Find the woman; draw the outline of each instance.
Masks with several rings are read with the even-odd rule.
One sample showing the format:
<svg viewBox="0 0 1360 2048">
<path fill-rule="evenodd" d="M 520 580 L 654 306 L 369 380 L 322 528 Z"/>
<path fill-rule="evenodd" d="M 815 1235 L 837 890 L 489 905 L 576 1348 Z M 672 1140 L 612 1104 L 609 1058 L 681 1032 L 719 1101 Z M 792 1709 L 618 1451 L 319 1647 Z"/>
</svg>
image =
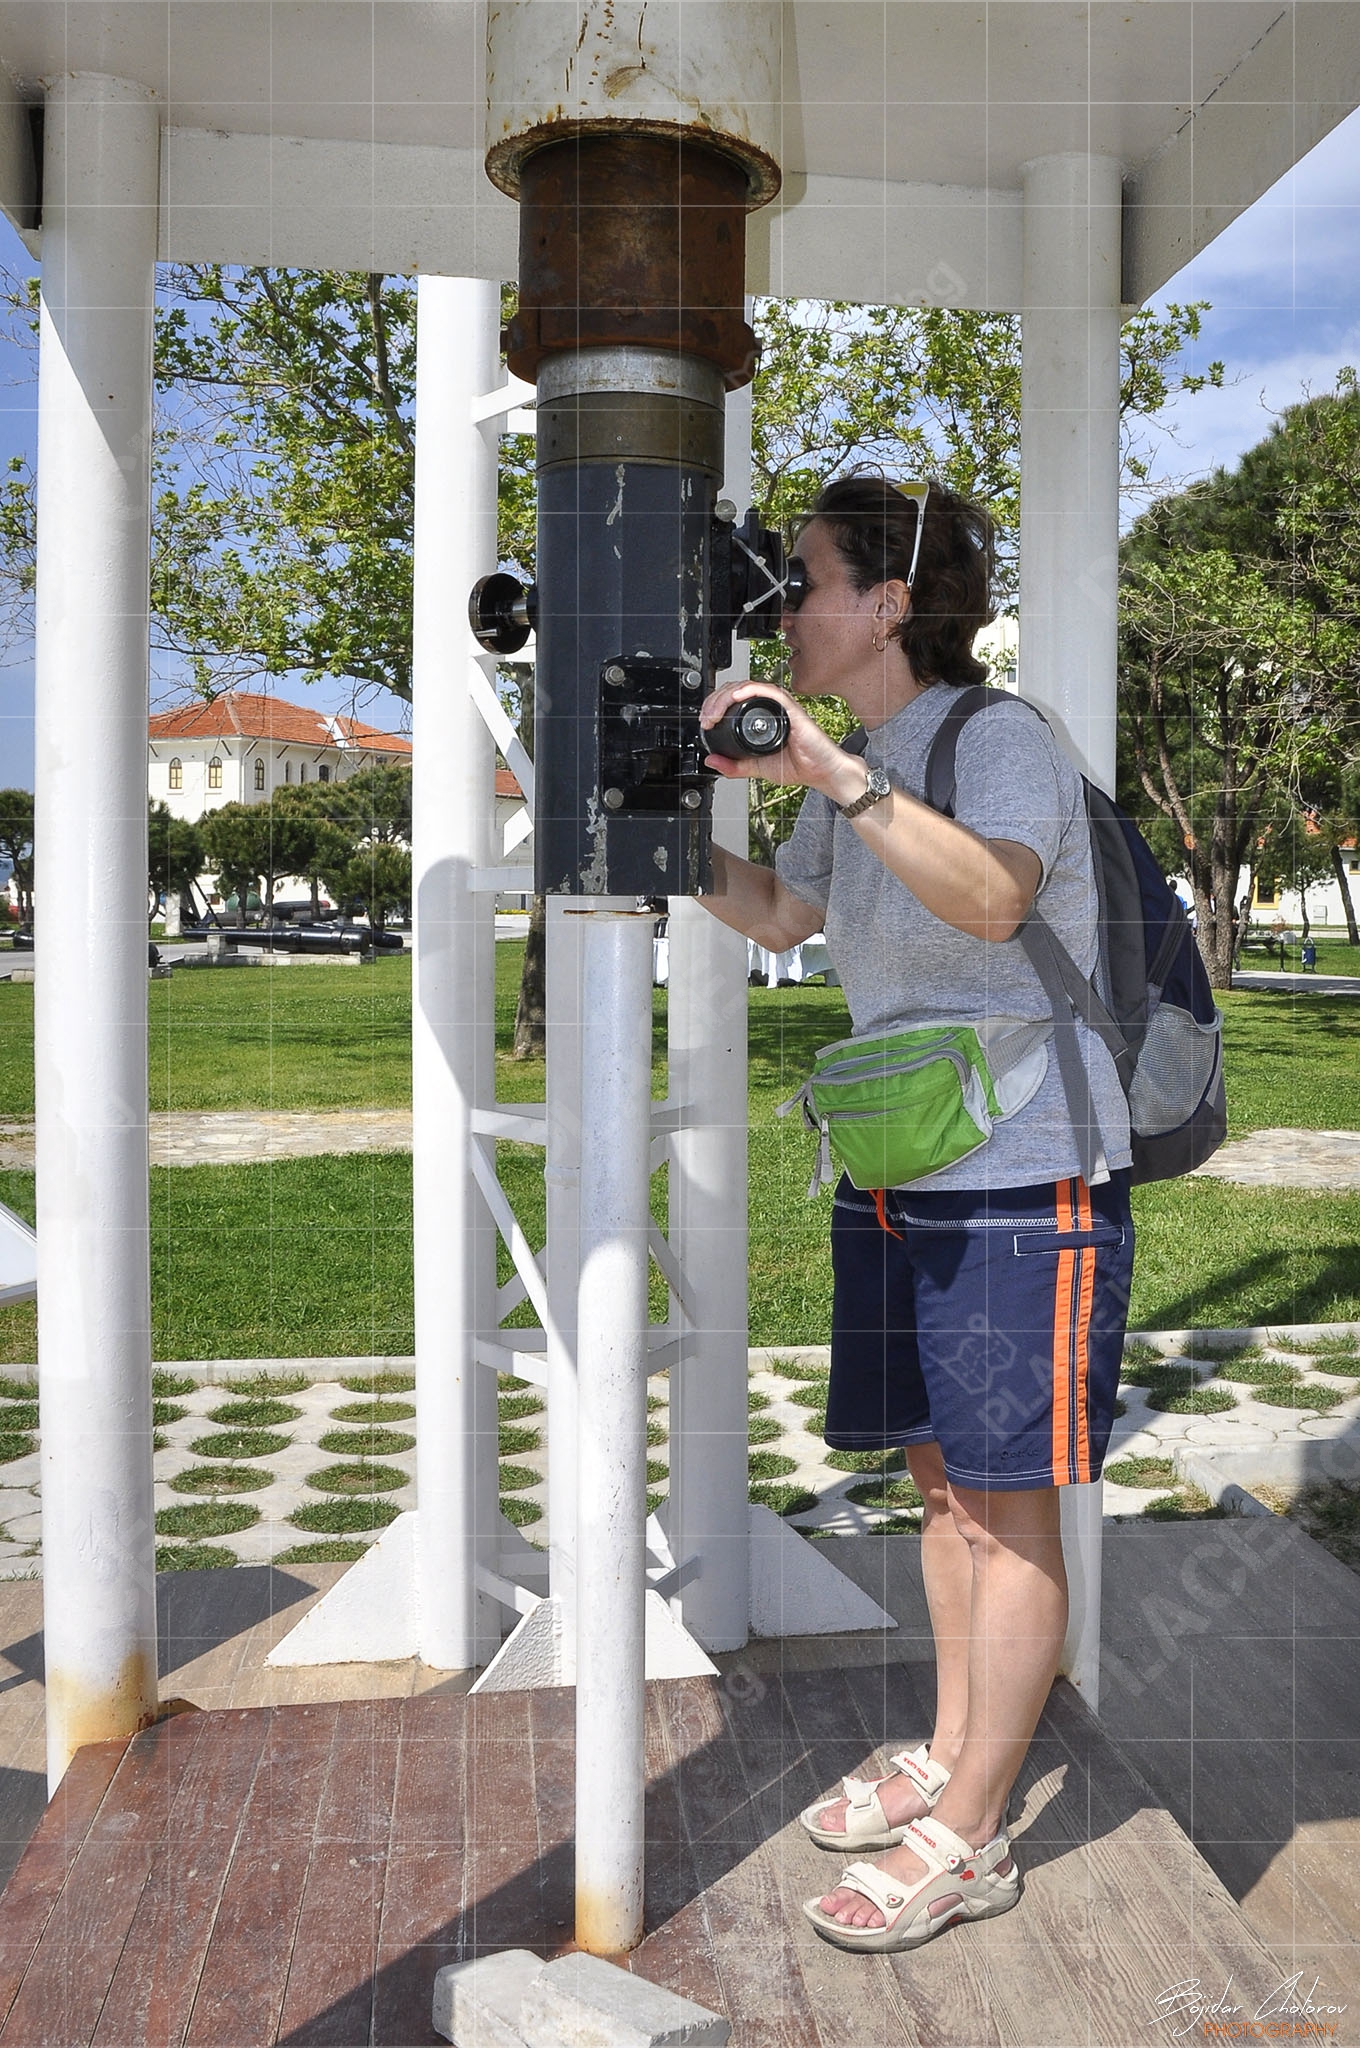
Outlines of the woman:
<svg viewBox="0 0 1360 2048">
<path fill-rule="evenodd" d="M 1127 1110 L 1112 1059 L 1083 1027 L 1082 1042 L 1104 1153 L 1090 1186 L 1084 1181 L 1055 1058 L 1029 1099 L 972 1154 L 904 1188 L 862 1192 L 842 1177 L 832 1206 L 833 1336 L 826 1441 L 853 1450 L 900 1445 L 924 1502 L 921 1562 L 937 1657 L 937 1706 L 932 1738 L 874 1786 L 847 1779 L 846 1797 L 808 1809 L 802 1823 L 819 1843 L 845 1851 L 888 1847 L 879 1862 L 854 1861 L 834 1889 L 804 1909 L 821 1935 L 846 1949 L 909 1949 L 959 1919 L 989 1917 L 1016 1903 L 1020 1880 L 1005 1831 L 1006 1804 L 1056 1671 L 1068 1617 L 1058 1487 L 1098 1477 L 1113 1418 L 1132 1261 Z M 1000 701 L 960 730 L 953 819 L 921 802 L 928 748 L 959 686 L 985 679 L 971 642 L 987 620 L 992 531 L 987 515 L 934 484 L 903 486 L 861 473 L 824 490 L 795 547 L 808 579 L 799 607 L 783 614 L 793 694 L 841 696 L 864 731 L 845 748 L 830 740 L 790 693 L 748 683 L 715 691 L 701 715 L 711 725 L 744 695 L 778 695 L 790 714 L 790 736 L 780 755 L 734 762 L 710 755 L 712 769 L 807 787 L 797 826 L 771 872 L 716 848 L 712 914 L 774 951 L 824 929 L 859 1039 L 908 1027 L 1002 1016 L 1044 1023 L 1050 1009 L 1014 935 L 1042 889 L 1044 914 L 1085 972 L 1096 962 L 1097 906 L 1080 780 L 1041 720 L 1019 700 Z"/>
</svg>

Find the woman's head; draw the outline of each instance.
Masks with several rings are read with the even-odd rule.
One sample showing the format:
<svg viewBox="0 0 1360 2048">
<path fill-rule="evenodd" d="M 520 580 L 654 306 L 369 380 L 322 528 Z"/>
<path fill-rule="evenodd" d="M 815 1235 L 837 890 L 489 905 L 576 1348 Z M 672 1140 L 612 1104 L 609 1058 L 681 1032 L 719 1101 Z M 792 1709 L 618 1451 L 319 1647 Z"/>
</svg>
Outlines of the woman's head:
<svg viewBox="0 0 1360 2048">
<path fill-rule="evenodd" d="M 989 594 L 994 555 L 994 529 L 986 510 L 931 482 L 913 578 L 909 574 L 918 541 L 919 503 L 882 475 L 858 472 L 827 485 L 809 515 L 823 523 L 855 589 L 864 592 L 896 579 L 911 585 L 910 610 L 890 635 L 902 646 L 917 684 L 982 682 L 987 669 L 972 653 L 973 638 L 993 617 Z"/>
</svg>

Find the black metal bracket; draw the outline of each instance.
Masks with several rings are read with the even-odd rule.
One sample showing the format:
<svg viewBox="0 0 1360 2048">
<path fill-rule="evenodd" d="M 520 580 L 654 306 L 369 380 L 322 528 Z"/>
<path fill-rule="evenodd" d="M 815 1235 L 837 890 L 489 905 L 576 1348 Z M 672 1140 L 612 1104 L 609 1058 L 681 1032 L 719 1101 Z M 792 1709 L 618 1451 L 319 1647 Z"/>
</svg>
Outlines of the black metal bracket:
<svg viewBox="0 0 1360 2048">
<path fill-rule="evenodd" d="M 600 670 L 599 711 L 600 797 L 606 810 L 683 813 L 698 811 L 714 774 L 703 765 L 707 750 L 699 725 L 697 712 L 705 694 L 705 677 L 698 665 L 637 654 L 612 657 Z"/>
</svg>

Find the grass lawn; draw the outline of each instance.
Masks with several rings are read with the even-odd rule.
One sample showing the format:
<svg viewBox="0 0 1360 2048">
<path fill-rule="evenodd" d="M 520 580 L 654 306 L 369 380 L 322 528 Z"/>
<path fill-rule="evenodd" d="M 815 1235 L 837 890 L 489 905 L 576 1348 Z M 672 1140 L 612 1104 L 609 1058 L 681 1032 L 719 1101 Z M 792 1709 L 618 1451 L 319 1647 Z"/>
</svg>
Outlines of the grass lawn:
<svg viewBox="0 0 1360 2048">
<path fill-rule="evenodd" d="M 155 1169 L 152 1176 L 154 1326 L 158 1358 L 403 1354 L 412 1349 L 409 1157 L 396 1155 L 336 1155 L 258 1165 Z M 162 1109 L 383 1107 L 409 1103 L 409 960 L 385 958 L 359 968 L 186 973 L 151 986 L 153 1107 Z M 1131 1322 L 1143 1329 L 1360 1319 L 1360 1192 L 1313 1193 L 1198 1180 L 1141 1189 L 1134 1196 L 1140 1243 Z M 758 1345 L 826 1341 L 829 1315 L 828 1196 L 804 1200 L 814 1145 L 793 1119 L 777 1120 L 772 1111 L 804 1078 L 816 1049 L 849 1030 L 840 991 L 809 988 L 752 991 L 750 1010 L 751 1340 Z M 1360 1013 L 1346 1000 L 1280 990 L 1227 995 L 1228 1094 L 1233 1135 L 1268 1126 L 1360 1129 Z M 31 1114 L 31 985 L 0 985 L 0 1117 Z M 497 946 L 498 1086 L 503 1099 L 542 1099 L 543 1065 L 507 1057 L 522 947 L 506 941 Z M 542 1155 L 528 1147 L 499 1146 L 500 1170 L 532 1241 L 543 1238 Z M 0 1364 L 33 1359 L 33 1309 L 0 1309 Z M 32 1218 L 32 1175 L 0 1173 L 0 1199 Z M 653 1181 L 655 1212 L 664 1214 L 664 1173 Z M 665 991 L 655 992 L 655 1019 L 665 1021 Z"/>
<path fill-rule="evenodd" d="M 183 970 L 149 985 L 150 1104 L 152 1111 L 200 1111 L 247 1108 L 290 1110 L 402 1107 L 410 1102 L 410 955 L 379 954 L 373 962 L 351 967 L 252 967 L 227 970 Z M 0 1115 L 33 1115 L 32 984 L 0 983 Z"/>
<path fill-rule="evenodd" d="M 1350 946 L 1344 926 L 1312 929 L 1311 935 L 1318 951 L 1316 970 L 1319 974 L 1353 977 L 1360 976 L 1360 949 Z M 1244 969 L 1255 971 L 1275 971 L 1273 961 L 1258 952 L 1244 954 L 1241 964 Z M 1290 926 L 1295 936 L 1287 959 L 1287 971 L 1300 972 L 1300 924 L 1295 920 Z M 1256 922 L 1268 926 L 1272 912 L 1258 912 Z"/>
</svg>

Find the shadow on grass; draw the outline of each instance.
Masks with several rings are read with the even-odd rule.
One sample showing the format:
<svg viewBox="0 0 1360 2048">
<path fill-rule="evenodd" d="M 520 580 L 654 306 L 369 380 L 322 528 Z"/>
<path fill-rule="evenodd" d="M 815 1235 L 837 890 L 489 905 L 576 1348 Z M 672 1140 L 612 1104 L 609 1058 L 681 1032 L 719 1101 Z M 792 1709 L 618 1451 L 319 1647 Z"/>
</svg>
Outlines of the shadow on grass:
<svg viewBox="0 0 1360 2048">
<path fill-rule="evenodd" d="M 1220 1301 L 1245 1301 L 1242 1326 L 1275 1326 L 1337 1320 L 1338 1302 L 1344 1310 L 1360 1292 L 1360 1242 L 1283 1248 L 1260 1252 L 1213 1274 L 1213 1296 Z M 1206 1291 L 1202 1284 L 1162 1298 L 1157 1305 L 1155 1326 L 1172 1330 L 1212 1325 L 1220 1321 L 1220 1311 L 1206 1312 Z"/>
</svg>

